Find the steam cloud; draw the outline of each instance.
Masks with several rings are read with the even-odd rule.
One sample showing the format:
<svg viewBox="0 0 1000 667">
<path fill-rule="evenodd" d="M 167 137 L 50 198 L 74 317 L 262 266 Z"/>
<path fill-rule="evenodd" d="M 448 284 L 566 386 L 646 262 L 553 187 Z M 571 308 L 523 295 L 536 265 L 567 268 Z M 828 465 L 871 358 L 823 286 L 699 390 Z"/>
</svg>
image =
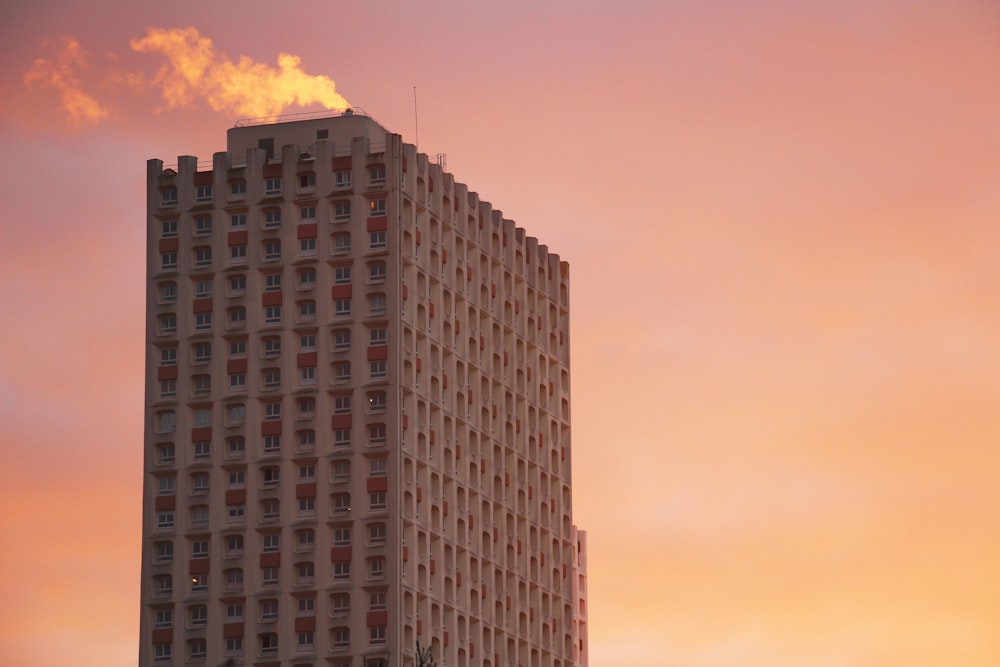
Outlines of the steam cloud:
<svg viewBox="0 0 1000 667">
<path fill-rule="evenodd" d="M 189 27 L 180 29 L 149 28 L 145 36 L 129 41 L 134 52 L 161 54 L 166 61 L 153 76 L 141 71 L 118 70 L 105 72 L 102 84 L 106 92 L 125 89 L 135 94 L 150 89 L 159 90 L 168 109 L 194 106 L 200 100 L 216 111 L 239 117 L 279 116 L 287 107 L 319 104 L 329 109 L 345 109 L 351 105 L 337 92 L 335 82 L 327 76 L 304 73 L 299 56 L 280 52 L 276 68 L 241 55 L 237 62 L 216 51 L 211 39 L 201 36 L 197 29 Z M 61 95 L 62 108 L 75 126 L 87 122 L 96 123 L 111 117 L 110 101 L 102 102 L 84 90 L 81 75 L 92 74 L 83 50 L 75 39 L 65 38 L 59 45 L 53 58 L 37 58 L 24 76 L 24 83 L 29 89 L 48 88 L 57 90 Z"/>
</svg>

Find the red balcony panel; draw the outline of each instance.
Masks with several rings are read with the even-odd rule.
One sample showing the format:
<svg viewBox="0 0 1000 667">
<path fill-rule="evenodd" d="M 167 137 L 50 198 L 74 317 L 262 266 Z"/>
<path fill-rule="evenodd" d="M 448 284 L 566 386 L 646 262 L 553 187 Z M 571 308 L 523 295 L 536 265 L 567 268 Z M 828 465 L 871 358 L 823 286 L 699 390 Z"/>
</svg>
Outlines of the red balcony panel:
<svg viewBox="0 0 1000 667">
<path fill-rule="evenodd" d="M 315 616 L 309 616 L 307 617 L 296 617 L 294 622 L 295 632 L 315 632 L 316 620 Z"/>
<path fill-rule="evenodd" d="M 515 420 L 515 431 L 520 434 L 521 428 L 521 422 L 519 418 Z"/>
<path fill-rule="evenodd" d="M 388 349 L 387 345 L 377 345 L 367 347 L 367 360 L 371 361 L 374 360 L 386 360 L 388 357 Z"/>
<path fill-rule="evenodd" d="M 352 552 L 352 546 L 339 546 L 331 548 L 331 562 L 343 562 L 351 560 Z"/>
<path fill-rule="evenodd" d="M 402 167 L 402 171 L 406 173 L 408 164 L 407 162 L 407 158 L 403 157 L 401 160 Z"/>
<path fill-rule="evenodd" d="M 434 182 L 433 178 L 429 178 L 428 181 L 428 191 L 433 193 L 434 189 Z"/>
<path fill-rule="evenodd" d="M 213 171 L 202 171 L 200 172 L 196 172 L 193 177 L 193 183 L 195 186 L 204 185 L 213 185 Z"/>
<path fill-rule="evenodd" d="M 228 233 L 228 245 L 233 246 L 246 245 L 248 242 L 248 232 L 244 229 L 239 231 L 232 231 Z"/>
<path fill-rule="evenodd" d="M 388 623 L 387 611 L 385 609 L 381 611 L 371 611 L 367 613 L 366 623 L 368 627 L 386 626 Z"/>
<path fill-rule="evenodd" d="M 481 334 L 479 338 L 479 344 L 480 350 L 484 350 L 485 346 L 485 339 L 483 335 Z"/>
<path fill-rule="evenodd" d="M 408 287 L 409 286 L 404 283 L 402 286 L 401 291 L 402 298 L 403 300 L 407 300 L 408 296 Z"/>
<path fill-rule="evenodd" d="M 449 645 L 449 636 L 448 631 L 443 631 L 443 643 L 444 647 Z"/>
<path fill-rule="evenodd" d="M 421 372 L 422 368 L 422 361 L 420 357 L 417 357 L 415 361 L 415 368 L 417 373 Z"/>
<path fill-rule="evenodd" d="M 317 493 L 317 487 L 315 482 L 309 482 L 305 483 L 300 483 L 296 485 L 296 499 L 315 498 Z"/>
<path fill-rule="evenodd" d="M 448 504 L 448 500 L 447 502 L 446 500 L 442 502 L 442 512 L 444 516 L 447 516 L 449 507 Z"/>
<path fill-rule="evenodd" d="M 408 416 L 409 415 L 406 414 L 402 415 L 402 426 L 403 430 L 407 430 L 408 428 Z"/>
<path fill-rule="evenodd" d="M 435 305 L 433 301 L 431 301 L 430 300 L 428 309 L 429 313 L 429 317 L 432 318 L 435 316 Z"/>
<path fill-rule="evenodd" d="M 378 216 L 376 217 L 371 217 L 367 219 L 366 227 L 368 232 L 383 231 L 387 230 L 387 216 Z"/>
<path fill-rule="evenodd" d="M 415 497 L 416 495 L 416 499 L 417 503 L 422 501 L 422 487 L 418 485 L 416 488 Z"/>
<path fill-rule="evenodd" d="M 176 380 L 178 376 L 178 366 L 161 366 L 157 368 L 157 380 Z"/>
<path fill-rule="evenodd" d="M 262 298 L 262 305 L 266 307 L 267 306 L 281 305 L 283 300 L 283 292 L 279 291 L 268 291 L 263 293 Z"/>
<path fill-rule="evenodd" d="M 317 237 L 317 223 L 311 223 L 309 224 L 300 224 L 297 228 L 297 239 L 313 239 Z"/>
<path fill-rule="evenodd" d="M 417 635 L 422 634 L 422 619 L 417 618 L 419 619 L 416 619 L 416 631 Z"/>
<path fill-rule="evenodd" d="M 282 171 L 283 164 L 267 164 L 263 166 L 263 178 L 281 178 L 283 174 Z"/>
<path fill-rule="evenodd" d="M 332 416 L 332 429 L 340 429 L 351 428 L 352 424 L 352 414 L 336 414 Z"/>
<path fill-rule="evenodd" d="M 351 156 L 333 157 L 332 164 L 332 171 L 341 171 L 350 170 L 352 167 L 352 160 Z"/>
<path fill-rule="evenodd" d="M 161 628 L 152 630 L 152 644 L 167 644 L 172 643 L 173 637 L 173 628 Z"/>
<path fill-rule="evenodd" d="M 228 622 L 223 625 L 223 637 L 226 639 L 244 637 L 244 622 Z"/>
<path fill-rule="evenodd" d="M 484 218 L 482 214 L 480 214 L 478 220 L 479 224 L 479 228 L 482 229 L 484 226 Z"/>
<path fill-rule="evenodd" d="M 515 299 L 514 304 L 514 310 L 515 314 L 519 313 L 520 311 L 520 304 L 518 299 Z"/>
<path fill-rule="evenodd" d="M 509 595 L 505 596 L 506 605 L 506 609 L 510 610 L 511 604 L 511 599 Z"/>
<path fill-rule="evenodd" d="M 282 422 L 278 419 L 273 421 L 263 421 L 261 424 L 261 435 L 265 436 L 272 435 L 280 435 L 282 431 Z"/>
<path fill-rule="evenodd" d="M 176 496 L 172 495 L 167 496 L 157 496 L 155 500 L 155 511 L 166 511 L 175 509 L 176 505 Z"/>
<path fill-rule="evenodd" d="M 246 357 L 241 359 L 233 359 L 227 361 L 227 373 L 231 374 L 236 373 L 246 373 L 248 364 Z"/>
<path fill-rule="evenodd" d="M 472 274 L 471 266 L 467 266 L 466 270 L 466 274 L 467 282 L 471 282 Z"/>
<path fill-rule="evenodd" d="M 505 350 L 503 353 L 503 364 L 504 366 L 508 365 L 509 359 L 508 352 Z"/>
<path fill-rule="evenodd" d="M 469 657 L 472 658 L 475 656 L 475 643 L 470 641 L 469 646 Z"/>
<path fill-rule="evenodd" d="M 348 284 L 342 285 L 334 285 L 332 288 L 332 299 L 346 299 L 352 297 L 352 285 Z"/>
<path fill-rule="evenodd" d="M 175 237 L 170 238 L 164 238 L 159 240 L 158 245 L 158 252 L 176 252 L 179 248 L 179 239 Z"/>
<path fill-rule="evenodd" d="M 387 491 L 388 487 L 388 481 L 387 477 L 368 477 L 366 483 L 367 492 L 371 493 L 374 492 Z"/>
<path fill-rule="evenodd" d="M 429 568 L 430 574 L 435 574 L 436 570 L 436 562 L 434 558 L 430 559 Z"/>
<path fill-rule="evenodd" d="M 419 229 L 415 230 L 415 242 L 417 246 L 421 245 L 421 231 L 422 230 Z"/>
<path fill-rule="evenodd" d="M 429 440 L 430 444 L 434 444 L 436 439 L 436 434 L 434 429 L 430 429 L 429 432 Z"/>
<path fill-rule="evenodd" d="M 528 382 L 529 381 L 531 381 L 532 377 L 532 371 L 531 366 L 527 366 L 526 373 Z"/>
<path fill-rule="evenodd" d="M 491 297 L 495 297 L 496 295 L 496 286 L 495 282 L 491 282 Z"/>
<path fill-rule="evenodd" d="M 455 335 L 456 334 L 457 335 L 461 333 L 461 323 L 460 321 L 457 317 L 454 322 Z"/>
<path fill-rule="evenodd" d="M 518 538 L 517 543 L 517 553 L 520 554 L 522 553 L 522 540 Z"/>
<path fill-rule="evenodd" d="M 297 359 L 297 368 L 312 367 L 317 366 L 317 352 L 303 352 L 298 354 Z"/>
<path fill-rule="evenodd" d="M 504 475 L 504 485 L 508 487 L 510 486 L 510 476 L 509 472 L 505 472 Z"/>
<path fill-rule="evenodd" d="M 200 574 L 204 574 L 209 572 L 209 566 L 210 562 L 208 558 L 202 558 L 198 559 L 189 559 L 189 573 L 193 575 Z"/>
<path fill-rule="evenodd" d="M 210 441 L 212 438 L 212 427 L 199 427 L 197 428 L 192 428 L 191 433 L 191 438 L 192 442 L 199 442 Z"/>
<path fill-rule="evenodd" d="M 213 298 L 200 298 L 193 301 L 193 311 L 195 314 L 212 312 L 213 304 Z"/>
<path fill-rule="evenodd" d="M 266 553 L 260 553 L 259 562 L 260 567 L 280 567 L 281 559 L 281 554 L 278 552 L 270 552 Z"/>
<path fill-rule="evenodd" d="M 402 550 L 402 559 L 404 562 L 408 561 L 408 546 L 403 545 Z"/>
<path fill-rule="evenodd" d="M 475 523 L 475 519 L 473 514 L 470 513 L 468 516 L 468 522 L 469 528 L 470 530 L 474 530 Z"/>
<path fill-rule="evenodd" d="M 225 503 L 228 505 L 234 505 L 245 504 L 246 500 L 246 489 L 227 489 L 225 495 Z"/>
<path fill-rule="evenodd" d="M 460 442 L 459 443 L 455 445 L 455 455 L 456 459 L 460 459 L 461 457 L 461 451 L 462 451 Z"/>
<path fill-rule="evenodd" d="M 441 263 L 446 265 L 447 261 L 447 249 L 442 249 L 441 254 Z"/>
<path fill-rule="evenodd" d="M 460 571 L 456 572 L 456 586 L 461 588 L 462 584 L 462 573 L 463 572 Z"/>
<path fill-rule="evenodd" d="M 442 373 L 442 387 L 443 389 L 447 389 L 448 385 L 448 377 L 446 373 Z"/>
</svg>

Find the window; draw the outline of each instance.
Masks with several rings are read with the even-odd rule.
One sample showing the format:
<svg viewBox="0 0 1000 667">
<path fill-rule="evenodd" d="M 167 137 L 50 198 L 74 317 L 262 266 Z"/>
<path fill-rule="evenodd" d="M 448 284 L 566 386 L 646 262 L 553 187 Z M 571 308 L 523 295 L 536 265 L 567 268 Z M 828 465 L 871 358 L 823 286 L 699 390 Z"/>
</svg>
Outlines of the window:
<svg viewBox="0 0 1000 667">
<path fill-rule="evenodd" d="M 236 307 L 229 309 L 229 321 L 232 328 L 241 328 L 245 325 L 247 314 L 245 307 Z"/>
<path fill-rule="evenodd" d="M 298 271 L 298 281 L 300 289 L 308 289 L 314 287 L 316 282 L 316 269 L 302 269 Z"/>
<path fill-rule="evenodd" d="M 193 346 L 193 355 L 195 364 L 205 364 L 210 362 L 212 354 L 211 351 L 211 343 L 205 342 L 198 343 Z"/>
<path fill-rule="evenodd" d="M 158 288 L 159 303 L 171 303 L 176 301 L 177 295 L 177 287 L 176 283 L 172 281 L 159 283 Z"/>
<path fill-rule="evenodd" d="M 350 571 L 351 561 L 339 561 L 334 563 L 333 579 L 336 581 L 350 580 Z"/>
<path fill-rule="evenodd" d="M 274 239 L 264 242 L 264 261 L 273 261 L 280 260 L 281 256 L 281 240 Z"/>
<path fill-rule="evenodd" d="M 271 586 L 279 584 L 279 567 L 264 567 L 261 569 L 262 583 L 263 586 Z"/>
<path fill-rule="evenodd" d="M 205 460 L 210 459 L 210 451 L 211 443 L 208 441 L 199 441 L 193 443 L 193 460 Z"/>
<path fill-rule="evenodd" d="M 161 270 L 171 270 L 177 268 L 177 252 L 164 252 L 160 254 L 161 262 L 160 261 Z"/>
<path fill-rule="evenodd" d="M 154 627 L 159 628 L 170 628 L 173 624 L 173 613 L 171 609 L 157 609 L 155 613 Z"/>
<path fill-rule="evenodd" d="M 173 543 L 169 541 L 163 541 L 154 543 L 154 562 L 162 564 L 165 563 L 169 563 L 173 561 Z"/>
<path fill-rule="evenodd" d="M 263 622 L 271 622 L 277 620 L 278 616 L 278 600 L 274 599 L 265 599 L 260 601 L 259 605 L 260 611 L 260 620 Z"/>
<path fill-rule="evenodd" d="M 226 408 L 226 426 L 238 426 L 247 420 L 247 407 L 241 403 L 235 403 Z"/>
<path fill-rule="evenodd" d="M 335 299 L 335 317 L 350 317 L 351 313 L 351 299 Z"/>
<path fill-rule="evenodd" d="M 279 402 L 264 403 L 264 421 L 278 421 L 281 417 L 281 403 Z"/>
<path fill-rule="evenodd" d="M 386 303 L 384 294 L 373 294 L 368 297 L 369 314 L 375 316 L 384 315 L 386 311 Z"/>
<path fill-rule="evenodd" d="M 168 187 L 161 190 L 161 204 L 163 207 L 167 207 L 176 205 L 178 201 L 178 191 L 176 187 Z"/>
<path fill-rule="evenodd" d="M 334 254 L 342 255 L 350 253 L 351 249 L 351 243 L 350 234 L 346 233 L 338 233 L 333 236 L 334 240 Z"/>
<path fill-rule="evenodd" d="M 351 529 L 347 527 L 337 528 L 334 531 L 334 537 L 333 546 L 351 546 Z"/>
<path fill-rule="evenodd" d="M 177 327 L 176 315 L 172 313 L 169 313 L 158 316 L 158 330 L 160 335 L 168 335 L 176 333 Z"/>
<path fill-rule="evenodd" d="M 226 620 L 228 622 L 239 622 L 244 620 L 244 605 L 241 603 L 232 603 L 227 605 Z"/>
<path fill-rule="evenodd" d="M 261 654 L 267 656 L 276 654 L 278 649 L 278 635 L 275 633 L 261 633 L 259 636 L 259 644 Z"/>
<path fill-rule="evenodd" d="M 380 283 L 385 281 L 386 275 L 386 266 L 385 262 L 374 262 L 368 265 L 369 271 L 369 282 L 374 283 Z"/>
<path fill-rule="evenodd" d="M 191 592 L 194 593 L 204 592 L 208 590 L 208 578 L 207 574 L 191 575 Z"/>
<path fill-rule="evenodd" d="M 349 493 L 342 492 L 340 493 L 333 494 L 334 508 L 334 513 L 339 514 L 348 513 L 351 509 L 351 498 Z"/>
<path fill-rule="evenodd" d="M 212 296 L 213 286 L 211 280 L 197 280 L 195 283 L 195 298 L 207 298 Z"/>
<path fill-rule="evenodd" d="M 351 376 L 351 367 L 350 362 L 337 362 L 334 366 L 334 381 L 337 383 L 345 383 L 349 381 Z"/>
<path fill-rule="evenodd" d="M 343 447 L 350 447 L 351 443 L 351 429 L 334 429 L 334 447 L 340 448 Z"/>
<path fill-rule="evenodd" d="M 279 305 L 265 307 L 265 324 L 280 324 L 281 320 L 281 306 Z"/>
<path fill-rule="evenodd" d="M 158 643 L 154 645 L 154 662 L 170 662 L 172 658 L 171 649 L 171 644 L 167 643 Z"/>
<path fill-rule="evenodd" d="M 281 339 L 276 336 L 263 338 L 264 346 L 264 358 L 275 358 L 280 356 L 281 350 Z"/>
<path fill-rule="evenodd" d="M 245 456 L 245 439 L 241 436 L 237 436 L 235 437 L 231 437 L 227 439 L 227 456 L 230 458 L 241 458 Z"/>
<path fill-rule="evenodd" d="M 173 443 L 162 443 L 157 445 L 156 452 L 157 450 L 157 463 L 162 464 L 167 464 L 175 462 L 175 447 Z"/>
<path fill-rule="evenodd" d="M 176 365 L 177 357 L 177 349 L 173 347 L 160 349 L 160 364 L 163 366 L 172 366 Z"/>
<path fill-rule="evenodd" d="M 280 483 L 280 469 L 276 466 L 267 466 L 262 469 L 262 479 L 264 487 L 276 486 Z"/>
<path fill-rule="evenodd" d="M 369 446 L 374 447 L 384 446 L 386 441 L 386 428 L 385 424 L 380 423 L 378 424 L 373 424 L 369 425 Z"/>
<path fill-rule="evenodd" d="M 334 414 L 349 414 L 351 411 L 351 396 L 348 395 L 344 396 L 336 396 L 334 402 Z"/>
<path fill-rule="evenodd" d="M 385 327 L 372 327 L 369 331 L 370 345 L 375 346 L 387 345 L 387 332 Z"/>
<path fill-rule="evenodd" d="M 231 341 L 230 344 L 229 353 L 231 358 L 242 358 L 246 356 L 246 340 L 244 339 Z"/>
<path fill-rule="evenodd" d="M 193 413 L 193 420 L 195 428 L 211 427 L 212 417 L 212 413 L 210 408 L 196 408 Z"/>
<path fill-rule="evenodd" d="M 188 607 L 188 619 L 190 627 L 202 627 L 206 625 L 207 621 L 207 606 L 199 604 Z"/>
<path fill-rule="evenodd" d="M 300 321 L 315 321 L 316 317 L 316 302 L 312 300 L 304 300 L 298 302 L 298 313 Z"/>
<path fill-rule="evenodd" d="M 351 171 L 344 170 L 334 172 L 335 189 L 345 189 L 351 187 Z"/>
<path fill-rule="evenodd" d="M 281 222 L 281 210 L 276 208 L 264 210 L 264 229 L 275 229 L 280 228 Z"/>
<path fill-rule="evenodd" d="M 209 185 L 196 186 L 196 202 L 208 202 L 212 200 L 213 196 L 213 186 Z"/>
<path fill-rule="evenodd" d="M 375 186 L 384 185 L 386 180 L 386 172 L 385 165 L 380 164 L 370 166 L 369 171 L 370 185 Z"/>
<path fill-rule="evenodd" d="M 245 505 L 241 504 L 229 505 L 227 510 L 228 514 L 228 523 L 234 524 L 243 523 L 245 519 Z"/>
<path fill-rule="evenodd" d="M 386 216 L 386 200 L 381 198 L 371 200 L 369 204 L 370 209 L 369 212 L 369 217 Z"/>
<path fill-rule="evenodd" d="M 277 521 L 280 517 L 280 504 L 278 499 L 271 498 L 261 501 L 261 510 L 262 520 L 267 521 Z M 277 537 L 275 536 L 265 536 L 265 544 L 267 541 L 268 537 Z"/>
<path fill-rule="evenodd" d="M 314 398 L 310 397 L 302 397 L 296 400 L 297 416 L 300 419 L 306 419 L 311 418 L 315 415 L 316 402 Z M 316 370 L 313 368 L 301 369 L 299 370 Z M 312 380 L 315 381 L 315 376 L 313 372 Z"/>
<path fill-rule="evenodd" d="M 207 539 L 203 540 L 196 540 L 192 541 L 192 559 L 204 559 L 209 557 L 209 543 Z"/>
<path fill-rule="evenodd" d="M 336 460 L 332 462 L 333 472 L 333 482 L 338 483 L 348 482 L 350 479 L 350 462 L 347 460 Z"/>
<path fill-rule="evenodd" d="M 209 473 L 196 473 L 191 476 L 191 493 L 196 494 L 206 494 L 209 490 Z"/>
<path fill-rule="evenodd" d="M 297 651 L 311 651 L 314 647 L 314 632 L 301 632 L 297 633 Z"/>
<path fill-rule="evenodd" d="M 313 563 L 309 562 L 303 562 L 296 565 L 296 584 L 301 585 L 305 585 L 312 584 L 314 580 L 315 572 Z"/>
<path fill-rule="evenodd" d="M 342 266 L 335 268 L 334 283 L 337 284 L 351 284 L 351 268 Z"/>
<path fill-rule="evenodd" d="M 383 591 L 378 591 L 369 593 L 369 611 L 378 611 L 386 609 L 386 593 Z"/>
<path fill-rule="evenodd" d="M 369 375 L 371 379 L 384 379 L 387 375 L 387 362 L 384 360 L 374 360 L 369 362 L 370 368 Z"/>
<path fill-rule="evenodd" d="M 281 178 L 267 178 L 265 181 L 265 195 L 277 195 L 281 194 L 282 185 Z"/>
<path fill-rule="evenodd" d="M 384 458 L 373 458 L 369 460 L 369 473 L 371 477 L 385 477 L 387 473 L 387 460 Z"/>
<path fill-rule="evenodd" d="M 297 599 L 297 616 L 315 616 L 315 598 L 311 596 L 308 597 L 301 597 Z"/>
<path fill-rule="evenodd" d="M 334 220 L 337 222 L 345 222 L 351 220 L 351 203 L 348 201 L 339 201 L 334 203 Z"/>
<path fill-rule="evenodd" d="M 298 512 L 299 516 L 311 516 L 315 514 L 315 498 L 311 497 L 306 498 L 300 498 L 298 502 Z"/>
<path fill-rule="evenodd" d="M 369 233 L 369 249 L 383 249 L 387 247 L 386 232 L 384 231 L 373 231 Z"/>
<path fill-rule="evenodd" d="M 242 535 L 237 534 L 235 535 L 230 535 L 225 538 L 226 548 L 226 557 L 237 557 L 242 555 L 244 551 L 244 539 Z"/>
<path fill-rule="evenodd" d="M 280 388 L 281 380 L 281 376 L 280 369 L 276 368 L 268 368 L 263 371 L 264 390 L 274 390 Z"/>
<path fill-rule="evenodd" d="M 376 523 L 368 525 L 368 541 L 369 545 L 378 545 L 385 544 L 386 540 L 386 527 L 384 523 Z"/>
<path fill-rule="evenodd" d="M 233 489 L 245 488 L 245 470 L 234 470 L 229 472 L 228 477 L 228 488 Z"/>
<path fill-rule="evenodd" d="M 385 391 L 376 391 L 368 393 L 368 412 L 381 412 L 386 409 L 387 395 Z"/>
<path fill-rule="evenodd" d="M 194 218 L 195 226 L 194 231 L 195 235 L 201 236 L 210 234 L 212 230 L 212 217 L 205 215 L 201 215 Z"/>
<path fill-rule="evenodd" d="M 176 380 L 165 380 L 159 382 L 159 395 L 160 399 L 176 398 Z"/>
<path fill-rule="evenodd" d="M 383 511 L 387 509 L 387 501 L 386 492 L 374 492 L 370 494 L 370 505 L 369 507 L 371 511 Z"/>
<path fill-rule="evenodd" d="M 229 568 L 224 571 L 225 579 L 225 590 L 228 592 L 238 592 L 242 590 L 243 586 L 243 570 L 239 568 Z"/>
<path fill-rule="evenodd" d="M 299 174 L 299 184 L 300 188 L 306 189 L 315 187 L 315 173 L 310 172 Z"/>
<path fill-rule="evenodd" d="M 191 508 L 191 526 L 197 528 L 206 528 L 209 524 L 209 511 L 207 506 L 200 505 L 202 506 L 196 506 Z"/>
<path fill-rule="evenodd" d="M 246 228 L 247 222 L 247 218 L 245 213 L 239 213 L 230 215 L 230 226 L 232 230 L 242 230 Z"/>
<path fill-rule="evenodd" d="M 157 528 L 164 529 L 169 528 L 173 528 L 175 523 L 174 512 L 172 511 L 162 511 L 157 513 Z"/>
<path fill-rule="evenodd" d="M 316 216 L 316 210 L 315 206 L 303 206 L 299 208 L 300 217 L 300 223 L 310 223 L 315 222 Z"/>
<path fill-rule="evenodd" d="M 271 454 L 280 453 L 281 448 L 280 437 L 279 435 L 270 435 L 264 437 L 263 450 L 265 454 Z"/>
<path fill-rule="evenodd" d="M 158 413 L 157 424 L 157 431 L 161 433 L 167 433 L 174 432 L 176 428 L 176 413 L 172 411 L 165 411 Z"/>
<path fill-rule="evenodd" d="M 195 396 L 205 396 L 211 393 L 211 376 L 207 374 L 199 374 L 192 377 L 192 394 Z"/>
<path fill-rule="evenodd" d="M 347 593 L 334 593 L 331 597 L 331 603 L 332 613 L 337 616 L 350 614 L 350 595 Z"/>
<path fill-rule="evenodd" d="M 230 182 L 230 193 L 233 198 L 240 198 L 246 194 L 246 180 L 236 180 Z"/>
<path fill-rule="evenodd" d="M 312 529 L 301 529 L 296 531 L 296 549 L 299 551 L 310 551 L 314 548 L 315 542 L 315 531 Z"/>
<path fill-rule="evenodd" d="M 158 489 L 157 496 L 173 496 L 176 492 L 176 478 L 172 475 L 167 477 L 162 477 L 158 479 Z"/>
<path fill-rule="evenodd" d="M 370 626 L 369 630 L 370 645 L 384 645 L 386 642 L 386 626 Z"/>
<path fill-rule="evenodd" d="M 298 432 L 298 442 L 299 450 L 304 451 L 312 451 L 315 447 L 315 431 L 311 430 L 303 430 Z"/>
<path fill-rule="evenodd" d="M 349 329 L 339 329 L 334 331 L 334 349 L 340 351 L 349 350 L 351 346 L 351 333 Z"/>
<path fill-rule="evenodd" d="M 226 639 L 226 644 L 225 651 L 226 655 L 235 656 L 242 655 L 243 651 L 243 641 L 242 637 L 231 637 Z"/>
<path fill-rule="evenodd" d="M 165 597 L 172 594 L 172 577 L 168 574 L 162 574 L 153 576 L 153 581 L 154 595 L 160 597 Z"/>
<path fill-rule="evenodd" d="M 229 387 L 229 391 L 234 392 L 241 392 L 246 390 L 246 373 L 233 373 L 228 375 Z"/>
<path fill-rule="evenodd" d="M 212 259 L 212 248 L 205 246 L 203 247 L 194 248 L 195 262 L 195 267 L 207 267 L 211 265 Z"/>
<path fill-rule="evenodd" d="M 299 352 L 315 351 L 316 347 L 316 334 L 302 334 L 299 339 Z"/>
<path fill-rule="evenodd" d="M 161 221 L 161 238 L 171 238 L 177 236 L 177 219 L 172 219 L 170 220 L 165 220 Z"/>
<path fill-rule="evenodd" d="M 206 330 L 211 329 L 212 323 L 212 313 L 197 313 L 195 316 L 195 330 Z"/>
<path fill-rule="evenodd" d="M 315 464 L 300 464 L 298 471 L 298 478 L 300 482 L 315 481 Z"/>
<path fill-rule="evenodd" d="M 376 557 L 368 560 L 368 575 L 370 579 L 380 579 L 385 577 L 385 572 L 386 560 L 382 557 Z"/>
<path fill-rule="evenodd" d="M 281 290 L 281 273 L 269 273 L 264 276 L 264 283 L 265 281 L 264 291 L 271 292 Z"/>
<path fill-rule="evenodd" d="M 230 247 L 230 257 L 232 262 L 236 263 L 245 262 L 247 257 L 247 245 L 235 245 Z"/>
</svg>

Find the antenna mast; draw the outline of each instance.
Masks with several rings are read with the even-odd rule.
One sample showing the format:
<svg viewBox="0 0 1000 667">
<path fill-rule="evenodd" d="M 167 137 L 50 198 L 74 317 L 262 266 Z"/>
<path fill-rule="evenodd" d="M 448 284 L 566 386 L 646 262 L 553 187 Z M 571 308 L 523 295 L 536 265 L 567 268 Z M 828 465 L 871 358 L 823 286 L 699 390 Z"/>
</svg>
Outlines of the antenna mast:
<svg viewBox="0 0 1000 667">
<path fill-rule="evenodd" d="M 413 87 L 414 109 L 415 131 L 415 148 L 419 148 L 419 127 L 418 123 L 417 102 L 417 90 L 415 84 Z"/>
</svg>

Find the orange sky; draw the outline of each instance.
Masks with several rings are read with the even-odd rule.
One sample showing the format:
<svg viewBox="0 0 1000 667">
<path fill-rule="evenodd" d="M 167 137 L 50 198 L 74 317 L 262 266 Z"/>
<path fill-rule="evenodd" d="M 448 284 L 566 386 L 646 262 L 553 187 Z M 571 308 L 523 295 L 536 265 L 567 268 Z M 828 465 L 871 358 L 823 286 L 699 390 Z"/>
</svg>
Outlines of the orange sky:
<svg viewBox="0 0 1000 667">
<path fill-rule="evenodd" d="M 366 2 L 238 3 L 63 2 L 15 0 L 3 9 L 0 194 L 4 209 L 0 231 L 0 421 L 4 426 L 0 508 L 0 656 L 13 667 L 123 667 L 135 665 L 137 650 L 141 462 L 145 160 L 219 151 L 245 100 L 227 96 L 221 82 L 239 68 L 314 91 L 306 110 L 337 92 L 413 142 L 413 85 L 418 87 L 421 150 L 447 153 L 449 170 L 571 263 L 575 518 L 589 532 L 591 664 L 621 667 L 990 666 L 1000 665 L 1000 152 L 1000 6 L 993 0 L 717 0 Z M 195 78 L 178 78 L 147 30 L 190 28 L 211 41 Z"/>
</svg>

